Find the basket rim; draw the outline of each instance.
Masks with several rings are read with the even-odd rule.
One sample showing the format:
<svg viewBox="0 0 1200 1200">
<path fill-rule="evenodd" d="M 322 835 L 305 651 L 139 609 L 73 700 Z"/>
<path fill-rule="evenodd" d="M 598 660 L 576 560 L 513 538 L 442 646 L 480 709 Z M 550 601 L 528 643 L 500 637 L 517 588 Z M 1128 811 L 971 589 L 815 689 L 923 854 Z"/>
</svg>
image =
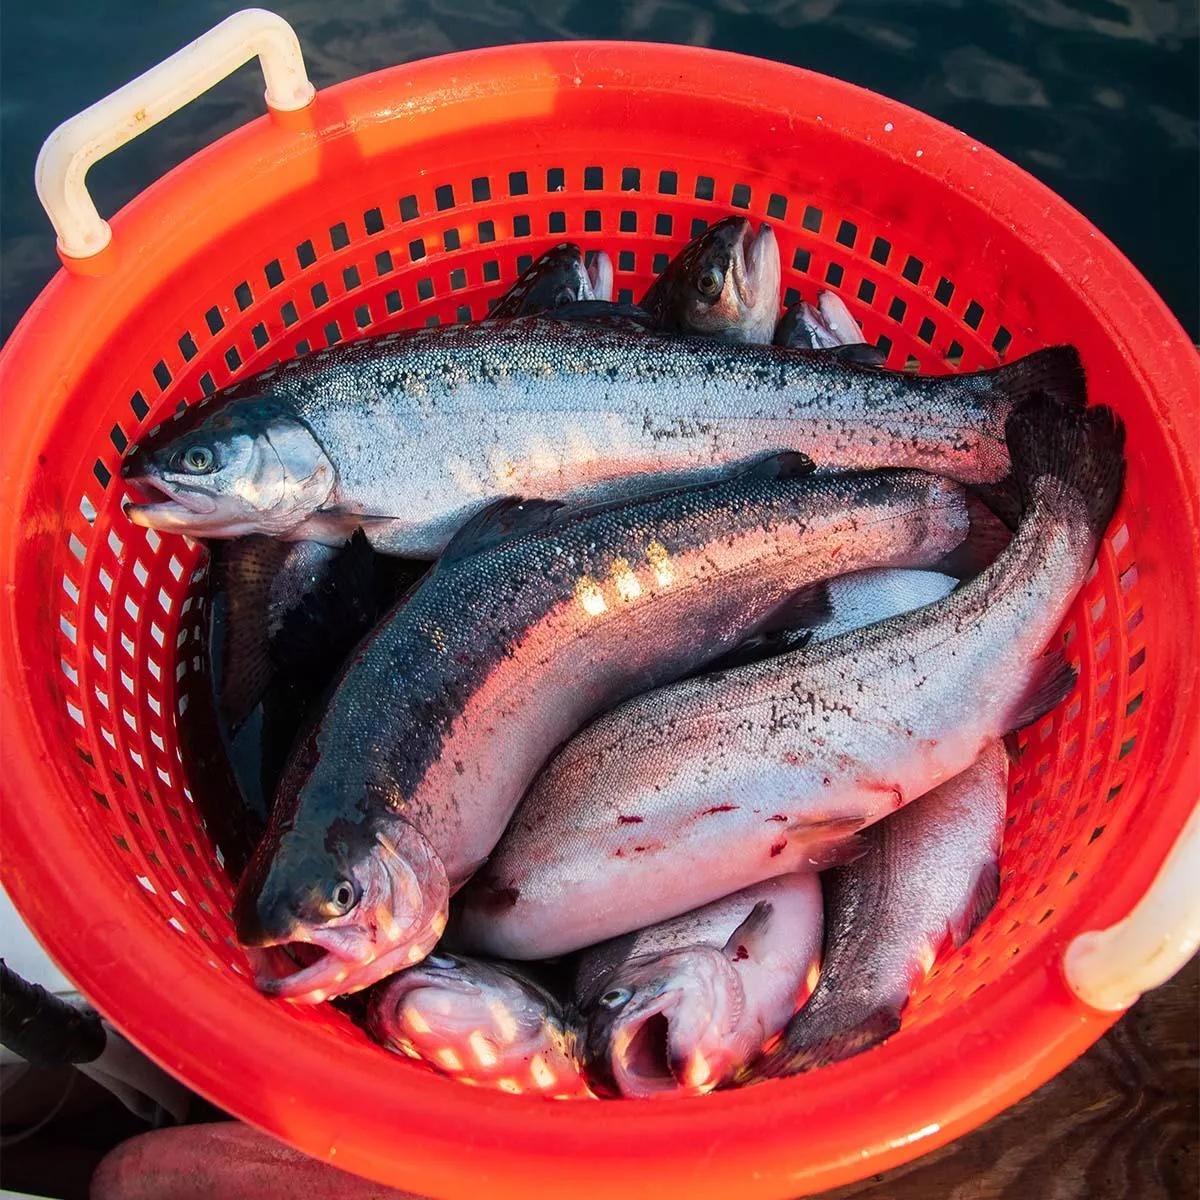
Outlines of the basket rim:
<svg viewBox="0 0 1200 1200">
<path fill-rule="evenodd" d="M 226 983 L 205 973 L 173 931 L 146 923 L 135 957 L 123 952 L 122 921 L 137 898 L 132 880 L 114 888 L 110 869 L 94 848 L 72 842 L 74 800 L 52 764 L 55 748 L 35 719 L 24 673 L 37 670 L 36 648 L 22 647 L 13 586 L 0 600 L 0 704 L 6 727 L 0 748 L 5 888 L 52 954 L 106 1016 L 152 1057 L 215 1102 L 319 1158 L 390 1184 L 460 1194 L 489 1183 L 501 1196 L 517 1195 L 535 1170 L 544 1182 L 590 1191 L 618 1179 L 637 1196 L 688 1183 L 696 1195 L 796 1195 L 846 1183 L 900 1164 L 964 1133 L 1033 1090 L 1093 1043 L 1120 1015 L 1089 1012 L 1069 992 L 1056 958 L 1022 963 L 1001 988 L 986 988 L 972 1004 L 939 1017 L 939 1037 L 891 1044 L 823 1072 L 819 1089 L 794 1080 L 664 1105 L 606 1104 L 603 1110 L 469 1090 L 450 1080 L 422 1075 L 354 1118 L 306 1109 L 301 1095 L 379 1094 L 388 1062 L 368 1047 L 348 1047 L 253 994 L 232 1020 Z M 202 151 L 153 184 L 112 219 L 114 242 L 91 266 L 61 270 L 31 307 L 0 354 L 0 391 L 42 397 L 40 404 L 8 405 L 0 487 L 0 579 L 14 584 L 22 504 L 36 469 L 36 453 L 19 460 L 10 448 L 42 446 L 58 407 L 86 365 L 86 353 L 146 295 L 148 261 L 164 274 L 186 259 L 194 233 L 216 239 L 235 219 L 204 200 L 194 181 L 215 172 L 265 185 L 255 204 L 274 200 L 297 176 L 286 173 L 272 185 L 271 172 L 328 136 L 344 136 L 346 113 L 385 123 L 400 99 L 414 103 L 414 121 L 453 96 L 483 98 L 571 85 L 576 74 L 600 95 L 631 87 L 711 96 L 714 65 L 729 85 L 723 99 L 858 137 L 892 119 L 897 127 L 880 152 L 962 189 L 969 180 L 987 183 L 986 212 L 1043 242 L 1046 225 L 1054 226 L 1055 269 L 1078 287 L 1141 381 L 1170 444 L 1193 530 L 1200 521 L 1200 450 L 1185 435 L 1200 419 L 1192 343 L 1147 282 L 1089 222 L 1031 176 L 962 133 L 901 104 L 815 72 L 726 52 L 649 43 L 571 42 L 467 51 L 385 69 L 323 90 L 309 111 L 258 118 Z M 254 1059 L 246 1045 L 271 1045 L 295 1092 L 228 1081 Z M 1163 786 L 1185 789 L 1200 760 L 1200 730 L 1181 732 Z M 1187 813 L 1176 822 L 1161 815 L 1142 846 L 1148 872 L 1158 868 Z M 1074 933 L 1119 919 L 1132 904 L 1130 886 L 1118 886 Z M 90 937 L 74 938 L 63 909 L 90 914 Z M 1180 681 L 1179 707 L 1198 704 L 1194 671 Z M 162 989 L 162 980 L 187 978 L 188 989 Z M 174 1031 L 189 1027 L 186 1049 Z M 1194 627 L 1191 661 L 1200 662 Z M 392 1157 L 398 1139 L 406 1161 Z"/>
</svg>

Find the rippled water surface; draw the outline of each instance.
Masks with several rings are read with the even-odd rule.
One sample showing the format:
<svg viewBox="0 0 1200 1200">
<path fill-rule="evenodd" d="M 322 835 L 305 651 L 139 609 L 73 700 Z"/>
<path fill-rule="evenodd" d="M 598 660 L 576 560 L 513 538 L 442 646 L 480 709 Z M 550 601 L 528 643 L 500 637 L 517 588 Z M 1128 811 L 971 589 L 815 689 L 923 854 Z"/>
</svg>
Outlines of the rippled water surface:
<svg viewBox="0 0 1200 1200">
<path fill-rule="evenodd" d="M 297 28 L 314 82 L 320 86 L 399 62 L 454 50 L 516 41 L 570 38 L 619 38 L 692 43 L 774 58 L 848 79 L 908 103 L 965 130 L 1031 171 L 1092 219 L 1148 276 L 1194 338 L 1199 335 L 1197 217 L 1199 213 L 1196 0 L 641 0 L 632 4 L 591 0 L 359 0 L 341 5 L 319 0 L 265 0 Z M 0 316 L 5 337 L 56 266 L 51 231 L 33 193 L 33 164 L 40 142 L 56 124 L 159 60 L 238 6 L 206 0 L 178 3 L 119 0 L 90 5 L 3 0 L 0 33 Z M 89 179 L 101 212 L 112 212 L 158 174 L 208 141 L 262 112 L 261 79 L 250 66 L 94 169 Z"/>
</svg>

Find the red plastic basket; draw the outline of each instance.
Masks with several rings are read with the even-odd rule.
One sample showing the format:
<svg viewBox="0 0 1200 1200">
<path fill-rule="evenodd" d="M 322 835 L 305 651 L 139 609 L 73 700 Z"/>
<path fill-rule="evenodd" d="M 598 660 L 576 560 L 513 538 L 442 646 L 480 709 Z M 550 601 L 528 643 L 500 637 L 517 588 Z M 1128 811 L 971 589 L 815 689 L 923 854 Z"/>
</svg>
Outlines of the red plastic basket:
<svg viewBox="0 0 1200 1200">
<path fill-rule="evenodd" d="M 87 262 L 70 260 L 26 315 L 0 362 L 5 414 L 1 523 L 5 885 L 44 944 L 101 1010 L 160 1063 L 225 1109 L 338 1166 L 434 1196 L 526 1196 L 531 1185 L 557 1193 L 784 1197 L 847 1182 L 903 1162 L 972 1128 L 1048 1079 L 1101 1035 L 1118 1014 L 1088 1010 L 1065 983 L 1061 957 L 1076 934 L 1121 920 L 1148 889 L 1197 798 L 1198 375 L 1193 347 L 1145 281 L 1088 223 L 1030 177 L 963 135 L 893 102 L 819 75 L 725 54 L 676 47 L 577 43 L 488 50 L 415 63 L 332 87 L 301 112 L 269 114 L 211 146 L 147 190 L 114 219 L 112 244 Z M 1021 736 L 1026 752 L 1013 772 L 999 905 L 966 947 L 942 961 L 912 1001 L 901 1032 L 881 1048 L 813 1075 L 682 1102 L 554 1102 L 469 1089 L 384 1053 L 334 1009 L 298 1009 L 256 995 L 229 926 L 230 885 L 193 803 L 194 776 L 179 733 L 208 702 L 198 547 L 129 525 L 117 468 L 125 447 L 182 402 L 305 349 L 394 327 L 477 318 L 528 257 L 566 238 L 610 251 L 621 291 L 636 296 L 700 221 L 740 209 L 775 225 L 789 289 L 836 288 L 893 366 L 940 372 L 977 368 L 1060 341 L 1080 347 L 1094 401 L 1114 405 L 1129 426 L 1128 491 L 1063 634 L 1081 679 L 1069 701 Z"/>
</svg>

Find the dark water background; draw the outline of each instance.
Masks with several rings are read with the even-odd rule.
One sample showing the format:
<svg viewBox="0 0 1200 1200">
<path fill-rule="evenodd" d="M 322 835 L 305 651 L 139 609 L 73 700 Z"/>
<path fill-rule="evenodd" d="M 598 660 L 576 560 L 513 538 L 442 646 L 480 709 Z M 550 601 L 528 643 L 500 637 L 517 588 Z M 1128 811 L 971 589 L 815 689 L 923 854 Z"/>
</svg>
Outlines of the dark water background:
<svg viewBox="0 0 1200 1200">
<path fill-rule="evenodd" d="M 1039 177 L 1097 224 L 1149 278 L 1193 337 L 1200 336 L 1197 0 L 637 0 L 631 3 L 580 0 L 265 0 L 296 27 L 316 87 L 400 62 L 453 50 L 517 41 L 571 38 L 615 38 L 691 43 L 773 58 L 838 76 L 894 97 L 967 131 Z M 33 194 L 33 167 L 38 147 L 54 126 L 156 62 L 239 7 L 224 0 L 90 0 L 0 0 L 0 336 L 6 336 L 57 265 L 52 232 Z M 101 212 L 110 214 L 159 174 L 217 136 L 263 112 L 261 75 L 253 64 L 94 168 L 88 180 Z"/>
</svg>

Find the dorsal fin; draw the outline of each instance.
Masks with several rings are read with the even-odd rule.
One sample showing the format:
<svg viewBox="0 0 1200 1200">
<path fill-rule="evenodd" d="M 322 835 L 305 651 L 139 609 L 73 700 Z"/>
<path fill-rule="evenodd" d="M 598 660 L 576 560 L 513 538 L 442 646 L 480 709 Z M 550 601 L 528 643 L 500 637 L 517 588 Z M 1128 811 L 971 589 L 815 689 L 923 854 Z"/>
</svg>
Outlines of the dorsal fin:
<svg viewBox="0 0 1200 1200">
<path fill-rule="evenodd" d="M 760 958 L 763 947 L 762 942 L 769 928 L 773 905 L 768 901 L 758 901 L 747 916 L 732 933 L 723 948 L 723 952 L 730 960 L 735 962 L 750 958 Z"/>
<path fill-rule="evenodd" d="M 507 538 L 545 528 L 565 506 L 561 501 L 505 497 L 490 503 L 466 522 L 451 539 L 440 559 L 444 563 L 460 559 L 496 545 Z"/>
</svg>

